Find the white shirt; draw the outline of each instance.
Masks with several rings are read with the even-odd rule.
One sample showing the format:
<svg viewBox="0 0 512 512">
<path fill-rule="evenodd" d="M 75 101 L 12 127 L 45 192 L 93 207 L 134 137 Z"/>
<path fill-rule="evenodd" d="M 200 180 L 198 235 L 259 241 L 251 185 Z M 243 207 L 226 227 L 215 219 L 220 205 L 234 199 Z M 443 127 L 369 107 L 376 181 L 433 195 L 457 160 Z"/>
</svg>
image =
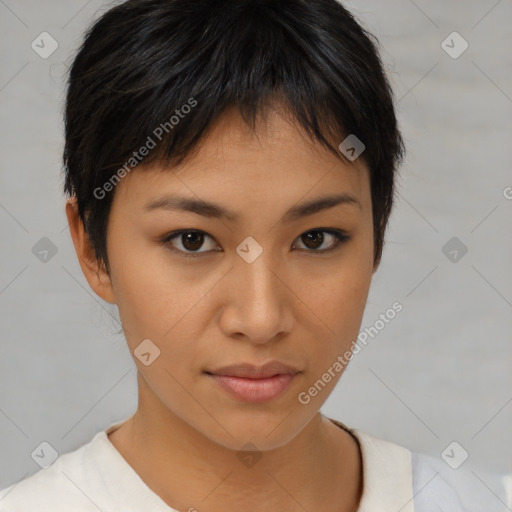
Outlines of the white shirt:
<svg viewBox="0 0 512 512">
<path fill-rule="evenodd" d="M 169 506 L 155 493 L 144 482 L 116 449 L 107 436 L 122 424 L 125 420 L 111 424 L 106 430 L 97 433 L 90 442 L 73 451 L 61 455 L 48 467 L 0 491 L 0 512 L 179 512 Z M 363 472 L 363 492 L 358 512 L 464 512 L 468 511 L 503 512 L 512 505 L 512 491 L 505 491 L 505 478 L 493 482 L 492 492 L 480 482 L 478 487 L 469 474 L 462 479 L 444 478 L 453 470 L 440 460 L 442 465 L 432 458 L 414 453 L 405 448 L 372 436 L 356 429 L 350 429 L 340 422 L 331 419 L 334 423 L 350 432 L 357 440 L 361 448 Z M 458 496 L 457 489 L 463 492 L 465 496 Z M 200 512 L 201 508 L 198 503 L 195 507 Z"/>
</svg>

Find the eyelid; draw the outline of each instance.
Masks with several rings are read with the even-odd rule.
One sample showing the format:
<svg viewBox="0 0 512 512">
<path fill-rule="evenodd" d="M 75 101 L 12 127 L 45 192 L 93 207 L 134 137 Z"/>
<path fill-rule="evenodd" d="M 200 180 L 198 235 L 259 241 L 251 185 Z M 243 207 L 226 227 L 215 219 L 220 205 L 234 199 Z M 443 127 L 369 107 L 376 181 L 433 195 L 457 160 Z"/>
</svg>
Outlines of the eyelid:
<svg viewBox="0 0 512 512">
<path fill-rule="evenodd" d="M 320 227 L 307 230 L 297 237 L 297 240 L 306 233 L 315 232 L 327 233 L 334 236 L 335 240 L 333 244 L 330 248 L 326 249 L 319 250 L 309 249 L 298 249 L 299 251 L 304 252 L 308 254 L 316 254 L 321 255 L 330 253 L 338 249 L 352 238 L 345 230 L 334 228 L 326 228 Z"/>
<path fill-rule="evenodd" d="M 182 256 L 187 257 L 199 257 L 203 255 L 208 254 L 212 252 L 222 252 L 217 250 L 198 251 L 192 252 L 186 252 L 176 248 L 170 244 L 171 241 L 186 233 L 197 233 L 201 234 L 210 239 L 216 242 L 213 236 L 201 230 L 197 229 L 182 229 L 169 233 L 163 237 L 160 241 L 161 245 L 166 246 L 170 250 Z"/>
<path fill-rule="evenodd" d="M 198 257 L 215 252 L 222 252 L 222 250 L 211 250 L 190 252 L 186 252 L 176 248 L 170 244 L 171 241 L 186 233 L 199 233 L 212 240 L 216 241 L 214 237 L 202 230 L 190 228 L 174 231 L 166 235 L 160 240 L 160 244 L 168 247 L 168 249 L 184 257 Z M 316 254 L 320 255 L 329 253 L 339 249 L 342 245 L 350 240 L 351 236 L 344 230 L 336 228 L 325 228 L 321 227 L 309 229 L 300 234 L 296 239 L 300 239 L 305 234 L 312 232 L 316 232 L 327 233 L 335 237 L 335 243 L 330 248 L 321 250 L 309 249 L 297 249 L 301 252 Z"/>
</svg>

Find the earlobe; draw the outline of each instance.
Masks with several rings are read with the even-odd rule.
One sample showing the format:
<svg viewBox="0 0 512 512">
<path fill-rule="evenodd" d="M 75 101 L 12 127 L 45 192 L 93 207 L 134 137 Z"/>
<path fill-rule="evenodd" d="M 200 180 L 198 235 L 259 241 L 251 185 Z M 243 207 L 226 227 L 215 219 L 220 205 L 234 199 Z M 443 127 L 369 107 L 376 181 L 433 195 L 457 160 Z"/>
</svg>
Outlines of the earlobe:
<svg viewBox="0 0 512 512">
<path fill-rule="evenodd" d="M 69 229 L 80 266 L 84 275 L 93 291 L 101 298 L 105 301 L 113 304 L 116 302 L 110 277 L 104 266 L 99 263 L 91 246 L 89 238 L 86 232 L 82 221 L 79 215 L 76 197 L 72 197 L 66 201 L 66 214 L 68 221 Z"/>
</svg>

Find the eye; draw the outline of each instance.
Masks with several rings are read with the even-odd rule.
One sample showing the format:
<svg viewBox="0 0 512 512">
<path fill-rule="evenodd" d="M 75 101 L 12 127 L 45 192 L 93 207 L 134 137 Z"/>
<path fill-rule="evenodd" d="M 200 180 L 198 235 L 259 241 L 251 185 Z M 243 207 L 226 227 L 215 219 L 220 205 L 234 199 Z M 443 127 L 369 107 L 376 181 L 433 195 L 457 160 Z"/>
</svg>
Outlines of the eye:
<svg viewBox="0 0 512 512">
<path fill-rule="evenodd" d="M 298 237 L 298 240 L 303 241 L 303 243 L 306 247 L 308 252 L 315 252 L 326 253 L 335 250 L 350 239 L 350 236 L 341 230 L 337 230 L 320 228 L 317 228 L 304 233 Z M 319 249 L 324 243 L 326 239 L 324 234 L 328 234 L 328 239 L 334 240 L 327 249 Z"/>
<path fill-rule="evenodd" d="M 214 240 L 211 236 L 204 232 L 195 230 L 183 230 L 171 233 L 161 240 L 161 244 L 168 246 L 171 250 L 182 253 L 186 256 L 195 256 L 195 253 L 199 254 L 207 252 L 211 252 L 211 250 L 197 251 L 204 244 L 204 240 L 207 239 Z M 175 239 L 177 241 L 176 246 L 174 243 Z"/>
</svg>

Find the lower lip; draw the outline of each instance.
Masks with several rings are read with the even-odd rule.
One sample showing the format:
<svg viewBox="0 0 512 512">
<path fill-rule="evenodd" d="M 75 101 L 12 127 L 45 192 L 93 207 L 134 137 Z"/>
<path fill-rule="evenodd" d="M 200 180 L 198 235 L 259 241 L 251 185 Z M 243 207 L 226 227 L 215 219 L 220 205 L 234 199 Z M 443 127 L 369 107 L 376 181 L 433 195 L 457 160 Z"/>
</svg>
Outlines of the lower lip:
<svg viewBox="0 0 512 512">
<path fill-rule="evenodd" d="M 233 396 L 238 399 L 246 402 L 257 403 L 267 402 L 277 397 L 289 387 L 295 376 L 291 374 L 281 374 L 266 378 L 256 379 L 210 374 L 209 376 L 214 379 L 217 383 Z"/>
</svg>

